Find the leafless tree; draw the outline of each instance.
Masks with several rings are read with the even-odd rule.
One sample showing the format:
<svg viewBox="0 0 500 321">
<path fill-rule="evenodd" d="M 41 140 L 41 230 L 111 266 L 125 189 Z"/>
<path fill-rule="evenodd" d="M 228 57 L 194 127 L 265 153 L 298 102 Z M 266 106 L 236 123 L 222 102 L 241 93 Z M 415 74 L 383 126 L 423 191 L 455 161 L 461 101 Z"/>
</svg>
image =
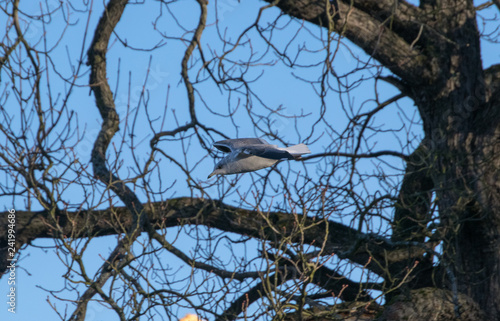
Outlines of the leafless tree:
<svg viewBox="0 0 500 321">
<path fill-rule="evenodd" d="M 207 320 L 263 319 L 296 320 L 328 319 L 441 320 L 496 320 L 500 318 L 500 66 L 483 67 L 480 46 L 483 41 L 498 43 L 500 3 L 496 0 L 476 6 L 472 0 L 421 0 L 417 6 L 406 1 L 366 0 L 235 2 L 217 1 L 134 3 L 124 0 L 110 0 L 95 19 L 97 4 L 91 2 L 41 2 L 35 9 L 15 0 L 0 4 L 5 23 L 0 58 L 1 197 L 5 210 L 0 217 L 0 259 L 5 278 L 9 258 L 19 257 L 39 239 L 52 239 L 61 264 L 66 268 L 64 289 L 48 289 L 49 303 L 63 320 L 85 320 L 89 305 L 98 303 L 114 311 L 120 320 L 175 319 L 179 307 L 191 309 Z M 253 173 L 205 180 L 217 155 L 211 148 L 213 142 L 247 133 L 283 144 L 306 142 L 314 152 L 297 162 L 284 163 Z M 278 102 L 282 95 L 308 100 L 308 106 L 292 112 Z M 103 237 L 113 246 L 99 258 L 88 258 L 86 254 Z M 237 6 L 253 6 L 247 21 L 230 20 Z M 99 130 L 90 131 L 82 120 L 89 114 L 100 117 Z M 151 33 L 133 38 L 125 26 L 149 26 Z M 127 74 L 129 64 L 144 64 L 144 75 Z M 154 6 L 154 18 L 146 22 L 138 11 Z M 102 263 L 96 271 L 87 268 L 90 260 Z M 95 103 L 84 103 L 90 90 Z M 15 224 L 11 223 L 10 209 L 15 209 Z M 140 78 L 144 80 L 137 89 L 131 85 Z M 145 45 L 142 38 L 155 39 L 153 44 Z M 68 62 L 60 58 L 65 50 Z"/>
</svg>

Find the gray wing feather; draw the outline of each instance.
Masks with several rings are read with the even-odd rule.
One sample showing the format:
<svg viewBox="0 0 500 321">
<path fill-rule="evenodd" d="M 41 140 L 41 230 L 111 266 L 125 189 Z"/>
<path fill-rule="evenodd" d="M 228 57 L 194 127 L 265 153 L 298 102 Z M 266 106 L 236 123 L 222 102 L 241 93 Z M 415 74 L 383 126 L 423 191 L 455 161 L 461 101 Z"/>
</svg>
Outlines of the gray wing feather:
<svg viewBox="0 0 500 321">
<path fill-rule="evenodd" d="M 241 138 L 239 139 L 230 139 L 219 141 L 214 143 L 214 147 L 224 152 L 228 153 L 236 149 L 246 148 L 247 147 L 251 145 L 269 145 L 269 143 L 263 139 L 257 138 Z"/>
</svg>

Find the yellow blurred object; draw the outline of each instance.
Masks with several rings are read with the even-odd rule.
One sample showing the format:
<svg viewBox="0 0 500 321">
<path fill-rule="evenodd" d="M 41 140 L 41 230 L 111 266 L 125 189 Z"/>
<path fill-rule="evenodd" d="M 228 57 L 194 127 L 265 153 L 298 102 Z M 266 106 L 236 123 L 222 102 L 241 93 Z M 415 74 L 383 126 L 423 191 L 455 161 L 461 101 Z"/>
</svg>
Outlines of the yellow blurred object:
<svg viewBox="0 0 500 321">
<path fill-rule="evenodd" d="M 192 314 L 186 314 L 184 317 L 179 320 L 180 321 L 206 321 L 202 319 L 197 316 L 198 315 Z"/>
</svg>

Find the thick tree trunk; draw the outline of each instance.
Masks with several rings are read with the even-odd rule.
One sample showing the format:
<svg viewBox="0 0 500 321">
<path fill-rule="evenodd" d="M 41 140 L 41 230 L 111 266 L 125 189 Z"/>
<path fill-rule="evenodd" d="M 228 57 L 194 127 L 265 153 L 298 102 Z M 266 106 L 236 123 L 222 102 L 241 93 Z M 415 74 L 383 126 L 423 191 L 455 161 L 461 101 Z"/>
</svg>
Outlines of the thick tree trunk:
<svg viewBox="0 0 500 321">
<path fill-rule="evenodd" d="M 485 312 L 488 320 L 498 320 L 500 315 L 500 157 L 499 102 L 482 79 L 482 68 L 471 68 L 471 64 L 478 67 L 479 58 L 473 64 L 469 59 L 474 54 L 479 57 L 478 53 L 469 53 L 469 55 L 455 56 L 455 62 L 451 58 L 450 71 L 458 75 L 458 79 L 448 80 L 439 93 L 428 90 L 433 96 L 437 95 L 442 98 L 433 100 L 427 97 L 417 102 L 422 113 L 425 133 L 430 142 L 430 162 L 431 174 L 434 184 L 441 226 L 439 230 L 440 236 L 443 241 L 443 254 L 441 264 L 445 271 L 446 279 L 444 283 L 448 285 L 450 290 L 466 294 L 473 298 Z M 452 51 L 449 56 L 454 57 Z"/>
<path fill-rule="evenodd" d="M 499 104 L 494 86 L 486 80 L 483 72 L 475 12 L 472 1 L 458 0 L 449 0 L 440 2 L 428 1 L 440 15 L 428 23 L 439 32 L 442 38 L 437 38 L 423 49 L 431 59 L 429 70 L 434 69 L 434 76 L 431 82 L 412 86 L 410 91 L 419 109 L 423 120 L 426 139 L 430 142 L 429 151 L 430 173 L 435 190 L 441 226 L 438 231 L 443 242 L 443 253 L 441 262 L 450 290 L 466 294 L 476 301 L 485 312 L 488 320 L 498 320 L 500 316 L 500 196 L 499 172 L 500 166 Z"/>
<path fill-rule="evenodd" d="M 434 173 L 437 187 L 437 196 L 443 235 L 443 263 L 453 276 L 449 275 L 452 289 L 456 286 L 460 292 L 467 294 L 475 300 L 486 312 L 490 320 L 498 320 L 500 316 L 500 179 L 499 174 L 500 164 L 499 133 L 496 125 L 485 121 L 472 121 L 469 129 L 457 123 L 458 132 L 448 136 L 440 143 L 436 144 L 435 156 L 437 161 Z M 480 110 L 486 107 L 480 105 Z"/>
</svg>

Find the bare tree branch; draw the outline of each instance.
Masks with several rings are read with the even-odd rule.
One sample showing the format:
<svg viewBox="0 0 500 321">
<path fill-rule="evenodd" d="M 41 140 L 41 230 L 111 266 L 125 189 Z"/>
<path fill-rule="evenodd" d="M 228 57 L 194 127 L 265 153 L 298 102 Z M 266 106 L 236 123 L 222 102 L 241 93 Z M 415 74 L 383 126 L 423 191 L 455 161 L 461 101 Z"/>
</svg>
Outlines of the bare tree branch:
<svg viewBox="0 0 500 321">
<path fill-rule="evenodd" d="M 229 206 L 216 201 L 186 198 L 178 198 L 151 205 L 153 210 L 148 219 L 154 229 L 159 229 L 189 224 L 202 225 L 261 239 L 277 239 L 290 236 L 297 219 L 288 213 L 272 212 L 265 213 Z M 304 241 L 310 244 L 321 245 L 327 235 L 326 247 L 329 253 L 334 253 L 343 258 L 348 258 L 364 266 L 371 256 L 381 261 L 395 262 L 409 258 L 405 253 L 407 244 L 394 244 L 390 241 L 384 242 L 384 238 L 375 238 L 339 223 L 329 221 L 328 226 L 323 222 L 295 213 L 307 226 L 311 226 L 304 235 Z M 66 212 L 66 225 L 62 226 L 64 234 L 76 238 L 114 235 L 120 232 L 117 227 L 129 229 L 133 226 L 133 216 L 127 207 L 114 207 L 108 210 L 81 212 Z M 17 240 L 20 247 L 37 238 L 53 238 L 54 228 L 47 223 L 49 214 L 45 211 L 39 212 L 29 212 L 17 211 L 19 231 Z M 425 250 L 422 246 L 415 248 L 414 255 L 421 255 Z M 385 272 L 374 266 L 375 270 L 381 274 Z M 4 215 L 0 215 L 0 222 L 6 219 Z M 275 226 L 267 226 L 271 222 L 275 222 Z M 0 231 L 7 225 L 0 225 Z"/>
<path fill-rule="evenodd" d="M 89 83 L 95 95 L 97 107 L 103 120 L 102 126 L 94 144 L 91 160 L 93 164 L 94 175 L 102 181 L 105 185 L 116 193 L 128 208 L 133 219 L 127 230 L 127 237 L 123 238 L 109 256 L 108 260 L 103 264 L 97 278 L 84 293 L 70 319 L 76 321 L 85 319 L 88 302 L 97 292 L 115 309 L 122 320 L 126 317 L 113 300 L 103 294 L 102 287 L 115 272 L 129 263 L 124 259 L 125 255 L 148 222 L 144 207 L 135 194 L 112 172 L 107 168 L 106 159 L 106 151 L 114 135 L 119 129 L 119 118 L 116 110 L 112 93 L 107 78 L 106 55 L 110 37 L 121 17 L 128 0 L 110 0 L 99 22 L 90 48 L 88 52 L 88 64 L 91 68 Z"/>
<path fill-rule="evenodd" d="M 421 83 L 425 79 L 431 79 L 433 75 L 426 73 L 427 57 L 411 44 L 418 40 L 418 31 L 420 27 L 409 21 L 406 25 L 412 26 L 411 30 L 407 30 L 401 26 L 402 30 L 392 29 L 390 23 L 381 22 L 391 22 L 392 17 L 399 21 L 412 18 L 414 14 L 418 13 L 419 9 L 402 1 L 398 1 L 402 7 L 396 6 L 396 10 L 386 17 L 393 6 L 388 7 L 383 5 L 391 1 L 381 1 L 379 5 L 374 1 L 355 1 L 353 7 L 349 1 L 334 1 L 330 7 L 331 12 L 327 11 L 328 7 L 324 1 L 306 0 L 304 1 L 280 1 L 276 4 L 283 12 L 291 16 L 308 21 L 328 29 L 329 28 L 346 37 L 364 50 L 367 54 L 372 56 L 408 83 L 413 84 Z M 338 13 L 334 5 L 338 3 Z M 365 12 L 361 8 L 374 11 Z M 411 42 L 404 39 L 402 35 L 408 38 Z"/>
</svg>

